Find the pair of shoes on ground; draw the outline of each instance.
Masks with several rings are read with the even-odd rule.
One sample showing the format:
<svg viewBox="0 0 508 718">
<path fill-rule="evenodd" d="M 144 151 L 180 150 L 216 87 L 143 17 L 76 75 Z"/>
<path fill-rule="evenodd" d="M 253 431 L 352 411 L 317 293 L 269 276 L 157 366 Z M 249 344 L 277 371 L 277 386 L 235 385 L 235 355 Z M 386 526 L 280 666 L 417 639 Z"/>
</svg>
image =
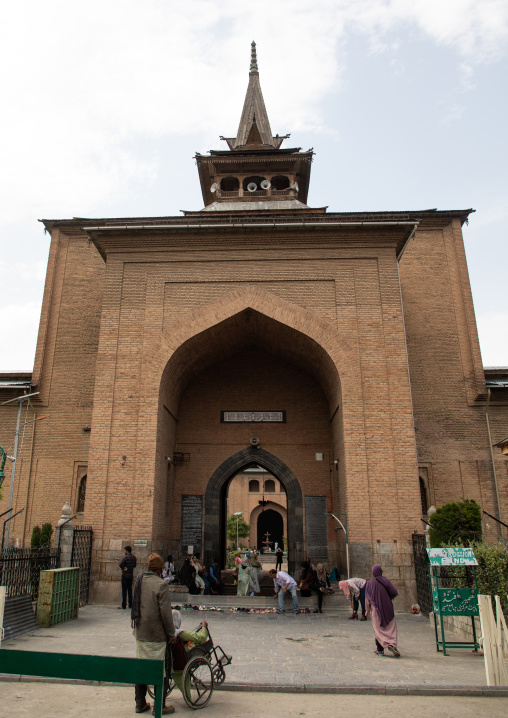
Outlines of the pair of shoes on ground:
<svg viewBox="0 0 508 718">
<path fill-rule="evenodd" d="M 395 646 L 391 645 L 387 646 L 388 650 L 392 653 L 395 658 L 399 658 L 400 657 L 400 653 Z M 375 653 L 376 655 L 385 656 L 384 649 L 383 649 L 379 650 L 376 650 Z"/>
<path fill-rule="evenodd" d="M 172 705 L 162 706 L 162 715 L 167 715 L 171 714 L 175 712 L 175 707 Z M 145 703 L 145 705 L 140 708 L 136 707 L 136 713 L 143 713 L 151 709 L 150 703 Z M 152 709 L 152 715 L 155 715 L 155 709 Z"/>
</svg>

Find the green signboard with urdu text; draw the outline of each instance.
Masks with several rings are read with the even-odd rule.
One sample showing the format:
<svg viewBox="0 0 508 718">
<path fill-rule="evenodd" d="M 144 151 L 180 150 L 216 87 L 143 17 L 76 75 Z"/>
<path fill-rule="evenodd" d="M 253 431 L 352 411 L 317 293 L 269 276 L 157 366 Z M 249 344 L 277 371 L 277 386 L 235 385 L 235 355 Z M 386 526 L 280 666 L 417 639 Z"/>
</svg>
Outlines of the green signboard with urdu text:
<svg viewBox="0 0 508 718">
<path fill-rule="evenodd" d="M 436 614 L 445 615 L 477 616 L 479 613 L 477 595 L 475 590 L 468 588 L 433 588 L 433 609 Z"/>
</svg>

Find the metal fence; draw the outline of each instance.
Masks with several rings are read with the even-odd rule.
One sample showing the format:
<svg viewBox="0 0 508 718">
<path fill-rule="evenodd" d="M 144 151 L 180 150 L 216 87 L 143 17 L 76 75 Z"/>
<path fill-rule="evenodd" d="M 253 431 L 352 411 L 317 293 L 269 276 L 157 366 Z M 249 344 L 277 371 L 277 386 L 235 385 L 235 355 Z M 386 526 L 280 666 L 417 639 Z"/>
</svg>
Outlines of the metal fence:
<svg viewBox="0 0 508 718">
<path fill-rule="evenodd" d="M 93 531 L 91 526 L 74 527 L 71 561 L 71 566 L 75 567 L 80 566 L 80 606 L 84 606 L 88 603 L 89 597 L 91 563 Z"/>
<path fill-rule="evenodd" d="M 7 596 L 17 596 L 31 594 L 33 602 L 37 600 L 38 594 L 40 571 L 59 567 L 59 549 L 43 548 L 10 548 L 0 550 L 0 585 L 5 586 L 7 590 Z"/>
<path fill-rule="evenodd" d="M 422 613 L 428 616 L 432 609 L 432 597 L 426 549 L 426 537 L 421 534 L 413 534 L 413 549 L 417 595 L 419 605 Z"/>
</svg>

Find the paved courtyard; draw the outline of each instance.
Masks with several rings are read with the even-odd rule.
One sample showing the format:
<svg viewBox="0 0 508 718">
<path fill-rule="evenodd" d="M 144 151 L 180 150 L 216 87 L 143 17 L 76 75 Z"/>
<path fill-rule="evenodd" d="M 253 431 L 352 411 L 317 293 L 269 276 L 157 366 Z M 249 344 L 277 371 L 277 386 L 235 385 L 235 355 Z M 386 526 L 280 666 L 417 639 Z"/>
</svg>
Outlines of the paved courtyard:
<svg viewBox="0 0 508 718">
<path fill-rule="evenodd" d="M 346 611 L 332 617 L 326 614 L 250 614 L 225 612 L 184 610 L 182 614 L 184 626 L 193 630 L 203 618 L 208 620 L 214 641 L 233 656 L 233 664 L 228 667 L 225 687 L 276 690 L 364 691 L 389 692 L 442 691 L 444 687 L 453 687 L 459 691 L 479 694 L 486 683 L 483 657 L 465 649 L 453 651 L 448 657 L 436 652 L 434 632 L 425 616 L 398 613 L 399 649 L 402 655 L 400 659 L 376 656 L 371 622 L 348 621 Z M 134 656 L 134 641 L 130 624 L 130 612 L 109 607 L 87 606 L 80 610 L 78 619 L 47 629 L 40 629 L 4 644 L 5 649 L 122 656 Z"/>
</svg>

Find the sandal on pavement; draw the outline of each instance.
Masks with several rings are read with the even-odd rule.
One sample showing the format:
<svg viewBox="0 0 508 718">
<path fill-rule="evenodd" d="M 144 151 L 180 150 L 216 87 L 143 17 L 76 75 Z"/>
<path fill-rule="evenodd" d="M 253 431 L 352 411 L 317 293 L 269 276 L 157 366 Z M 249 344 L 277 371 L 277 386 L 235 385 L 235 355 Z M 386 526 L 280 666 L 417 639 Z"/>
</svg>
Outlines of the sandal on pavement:
<svg viewBox="0 0 508 718">
<path fill-rule="evenodd" d="M 394 657 L 398 658 L 400 657 L 400 653 L 395 646 L 391 645 L 389 645 L 388 648 L 388 650 L 390 650 Z"/>
<path fill-rule="evenodd" d="M 151 707 L 149 703 L 145 703 L 145 705 L 140 708 L 136 707 L 135 713 L 142 713 L 148 711 L 150 708 Z"/>
<path fill-rule="evenodd" d="M 385 654 L 384 655 L 384 650 L 376 650 L 374 653 L 377 655 L 384 656 Z"/>
</svg>

